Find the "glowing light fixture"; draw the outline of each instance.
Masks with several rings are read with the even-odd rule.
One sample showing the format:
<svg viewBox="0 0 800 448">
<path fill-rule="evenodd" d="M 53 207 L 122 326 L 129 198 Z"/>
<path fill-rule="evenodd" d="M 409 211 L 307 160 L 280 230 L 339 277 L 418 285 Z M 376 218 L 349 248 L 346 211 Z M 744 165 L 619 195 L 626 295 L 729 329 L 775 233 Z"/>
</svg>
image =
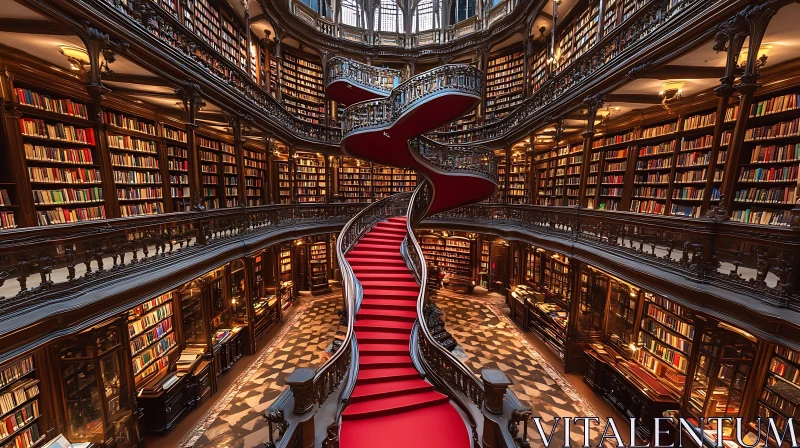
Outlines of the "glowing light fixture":
<svg viewBox="0 0 800 448">
<path fill-rule="evenodd" d="M 83 73 L 87 71 L 89 65 L 90 65 L 88 53 L 84 48 L 73 45 L 61 45 L 59 48 L 61 53 L 67 58 L 71 65 L 71 69 Z"/>
</svg>

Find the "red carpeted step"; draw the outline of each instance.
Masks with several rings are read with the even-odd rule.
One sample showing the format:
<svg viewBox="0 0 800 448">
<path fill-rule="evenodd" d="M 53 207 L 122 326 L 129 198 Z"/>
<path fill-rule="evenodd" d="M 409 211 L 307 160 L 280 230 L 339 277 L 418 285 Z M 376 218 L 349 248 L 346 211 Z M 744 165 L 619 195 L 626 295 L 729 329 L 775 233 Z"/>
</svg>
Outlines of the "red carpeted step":
<svg viewBox="0 0 800 448">
<path fill-rule="evenodd" d="M 407 226 L 405 221 L 399 221 L 389 220 L 387 221 L 383 221 L 378 223 L 373 227 L 376 228 L 382 228 L 386 227 L 395 228 L 400 228 L 405 229 Z"/>
<path fill-rule="evenodd" d="M 416 379 L 420 377 L 419 373 L 415 368 L 395 368 L 375 369 L 359 370 L 356 382 L 356 389 L 362 385 L 368 384 L 372 384 L 408 379 Z"/>
<path fill-rule="evenodd" d="M 449 402 L 415 410 L 411 412 L 403 412 L 372 419 L 351 420 L 341 426 L 339 437 L 339 446 L 343 448 L 404 448 L 467 448 L 472 446 L 469 433 L 460 415 Z"/>
<path fill-rule="evenodd" d="M 366 250 L 356 247 L 347 254 L 348 260 L 352 257 L 361 258 L 368 258 L 370 257 L 374 260 L 397 260 L 405 262 L 399 249 L 373 250 Z"/>
<path fill-rule="evenodd" d="M 382 233 L 392 235 L 407 234 L 407 227 L 404 225 L 398 225 L 378 224 L 369 231 L 368 234 L 378 233 Z"/>
<path fill-rule="evenodd" d="M 413 322 L 401 321 L 393 321 L 370 319 L 358 320 L 358 316 L 356 321 L 354 324 L 354 328 L 358 330 L 391 332 L 396 333 L 410 333 L 413 326 Z"/>
<path fill-rule="evenodd" d="M 407 269 L 406 263 L 401 257 L 398 259 L 392 259 L 372 258 L 360 256 L 353 257 L 351 258 L 348 253 L 347 261 L 352 265 L 381 265 L 402 266 Z"/>
<path fill-rule="evenodd" d="M 371 251 L 395 253 L 399 253 L 400 248 L 400 244 L 378 244 L 359 242 L 353 249 L 353 251 Z"/>
<path fill-rule="evenodd" d="M 411 281 L 415 282 L 413 275 L 409 272 L 393 273 L 384 273 L 376 272 L 378 273 L 364 272 L 358 274 L 358 279 L 363 283 L 363 281 L 377 279 L 389 281 Z"/>
<path fill-rule="evenodd" d="M 419 291 L 419 285 L 414 281 L 381 280 L 360 280 L 363 288 L 366 289 L 381 288 L 394 290 L 413 291 Z"/>
<path fill-rule="evenodd" d="M 361 307 L 362 310 L 367 309 L 396 309 L 401 310 L 416 311 L 416 300 L 386 299 L 377 299 L 371 298 L 362 300 Z"/>
<path fill-rule="evenodd" d="M 351 399 L 352 403 L 362 402 L 375 399 L 418 393 L 434 391 L 434 389 L 432 385 L 421 379 L 412 379 L 408 380 L 401 380 L 362 385 L 352 392 Z"/>
<path fill-rule="evenodd" d="M 405 237 L 393 237 L 368 234 L 366 236 L 359 240 L 359 245 L 360 243 L 381 244 L 390 244 L 395 245 L 399 248 L 404 238 Z"/>
<path fill-rule="evenodd" d="M 379 239 L 377 238 L 383 239 L 400 242 L 406 237 L 406 233 L 396 232 L 391 232 L 391 233 L 378 230 L 374 230 L 365 235 L 365 237 Z"/>
<path fill-rule="evenodd" d="M 359 350 L 359 356 L 368 355 L 407 355 L 409 352 L 409 347 L 404 344 L 382 343 L 363 342 L 359 340 L 358 352 Z"/>
<path fill-rule="evenodd" d="M 359 355 L 358 363 L 359 365 L 359 369 L 374 369 L 397 368 L 413 367 L 413 364 L 409 355 L 408 353 L 400 355 Z"/>
<path fill-rule="evenodd" d="M 408 333 L 392 333 L 380 331 L 356 330 L 356 335 L 358 343 L 382 343 L 403 344 L 407 347 L 409 346 L 410 334 Z"/>
<path fill-rule="evenodd" d="M 390 321 L 408 321 L 412 322 L 417 319 L 417 314 L 415 310 L 409 311 L 405 310 L 387 309 L 361 308 L 357 315 L 357 319 L 384 319 Z"/>
<path fill-rule="evenodd" d="M 351 420 L 376 417 L 394 414 L 441 404 L 448 402 L 448 398 L 439 392 L 431 391 L 403 396 L 391 397 L 372 400 L 352 404 L 346 408 L 342 415 L 342 420 Z"/>
<path fill-rule="evenodd" d="M 353 265 L 351 262 L 351 267 L 356 274 L 357 277 L 363 273 L 385 273 L 389 274 L 406 273 L 410 272 L 405 265 L 401 266 L 381 265 L 371 265 L 361 264 Z"/>
<path fill-rule="evenodd" d="M 363 298 L 415 298 L 419 296 L 418 291 L 402 290 L 368 289 L 365 288 L 363 292 Z"/>
</svg>

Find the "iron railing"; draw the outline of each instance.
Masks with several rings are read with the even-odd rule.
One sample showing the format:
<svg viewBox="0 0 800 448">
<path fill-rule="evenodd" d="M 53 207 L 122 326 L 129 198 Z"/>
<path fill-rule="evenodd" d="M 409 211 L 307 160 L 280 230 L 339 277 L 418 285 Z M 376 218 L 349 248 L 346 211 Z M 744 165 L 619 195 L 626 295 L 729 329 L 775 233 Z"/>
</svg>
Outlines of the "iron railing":
<svg viewBox="0 0 800 448">
<path fill-rule="evenodd" d="M 346 335 L 339 350 L 314 373 L 312 383 L 307 390 L 302 387 L 292 387 L 285 389 L 280 397 L 276 399 L 265 414 L 268 420 L 275 428 L 270 430 L 270 445 L 277 447 L 290 447 L 296 442 L 296 430 L 303 421 L 300 416 L 314 409 L 314 420 L 328 428 L 327 444 L 333 443 L 338 437 L 338 429 L 342 412 L 348 403 L 358 372 L 358 354 L 357 343 L 354 331 L 354 321 L 363 297 L 362 287 L 346 258 L 347 254 L 372 227 L 392 216 L 400 216 L 405 215 L 412 193 L 400 193 L 382 199 L 366 207 L 356 214 L 343 228 L 338 237 L 336 250 L 342 277 L 344 302 L 343 309 L 343 323 L 346 327 Z M 300 393 L 307 395 L 300 400 L 309 400 L 312 406 L 300 406 L 299 409 L 308 409 L 303 413 L 296 412 L 298 397 Z M 336 400 L 332 406 L 323 406 L 337 389 Z"/>
<path fill-rule="evenodd" d="M 327 86 L 338 81 L 345 81 L 365 89 L 373 91 L 384 96 L 389 96 L 392 90 L 400 84 L 403 80 L 403 75 L 401 71 L 387 68 L 377 67 L 361 63 L 351 59 L 337 56 L 332 58 L 328 61 L 328 73 Z"/>
</svg>

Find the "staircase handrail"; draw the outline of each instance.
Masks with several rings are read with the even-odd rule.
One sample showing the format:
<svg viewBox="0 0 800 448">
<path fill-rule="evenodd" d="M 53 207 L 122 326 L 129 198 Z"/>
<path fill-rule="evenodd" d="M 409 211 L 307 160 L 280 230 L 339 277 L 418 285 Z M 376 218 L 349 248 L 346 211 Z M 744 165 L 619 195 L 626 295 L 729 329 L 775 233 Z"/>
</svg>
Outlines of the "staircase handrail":
<svg viewBox="0 0 800 448">
<path fill-rule="evenodd" d="M 459 93 L 474 96 L 479 99 L 482 95 L 483 85 L 482 74 L 478 69 L 472 66 L 461 64 L 450 64 L 440 66 L 410 78 L 394 88 L 388 97 L 360 102 L 347 107 L 342 114 L 342 138 L 355 133 L 390 126 L 406 112 L 419 104 L 446 94 Z"/>
<path fill-rule="evenodd" d="M 405 215 L 412 195 L 410 191 L 389 196 L 373 203 L 361 210 L 345 224 L 337 239 L 336 252 L 340 270 L 342 274 L 343 309 L 342 324 L 347 327 L 345 336 L 341 346 L 327 361 L 314 372 L 310 388 L 296 387 L 288 380 L 289 385 L 273 403 L 264 414 L 271 425 L 275 424 L 279 434 L 276 438 L 271 427 L 269 445 L 278 448 L 292 446 L 298 426 L 308 419 L 307 413 L 311 412 L 319 423 L 329 427 L 329 436 L 338 437 L 338 429 L 330 435 L 330 427 L 338 427 L 342 412 L 355 386 L 355 382 L 358 372 L 358 353 L 354 327 L 355 315 L 358 311 L 363 297 L 363 290 L 345 256 L 373 226 L 389 217 Z M 318 413 L 337 387 L 339 390 L 335 405 L 323 415 Z M 305 408 L 305 412 L 297 411 Z"/>
<path fill-rule="evenodd" d="M 326 86 L 341 80 L 357 85 L 362 88 L 369 90 L 384 96 L 389 96 L 393 89 L 404 81 L 403 71 L 394 69 L 374 66 L 362 63 L 358 61 L 340 56 L 336 56 L 328 60 L 328 77 Z"/>
<path fill-rule="evenodd" d="M 420 287 L 417 305 L 418 320 L 415 326 L 418 332 L 411 340 L 417 343 L 411 347 L 413 361 L 421 363 L 422 371 L 426 378 L 444 391 L 464 412 L 470 425 L 473 446 L 483 446 L 480 436 L 485 436 L 485 417 L 489 418 L 496 426 L 497 432 L 493 438 L 498 447 L 514 448 L 518 446 L 527 446 L 527 433 L 525 425 L 530 415 L 530 410 L 522 404 L 513 392 L 506 389 L 502 401 L 503 413 L 498 415 L 490 415 L 485 406 L 486 402 L 490 398 L 484 386 L 484 381 L 478 377 L 449 351 L 438 343 L 428 327 L 427 316 L 430 303 L 427 274 L 427 267 L 422 249 L 414 233 L 414 229 L 424 218 L 433 200 L 433 189 L 429 181 L 423 180 L 414 191 L 407 213 L 407 235 L 403 243 L 403 255 Z M 523 429 L 521 435 L 520 425 Z"/>
</svg>

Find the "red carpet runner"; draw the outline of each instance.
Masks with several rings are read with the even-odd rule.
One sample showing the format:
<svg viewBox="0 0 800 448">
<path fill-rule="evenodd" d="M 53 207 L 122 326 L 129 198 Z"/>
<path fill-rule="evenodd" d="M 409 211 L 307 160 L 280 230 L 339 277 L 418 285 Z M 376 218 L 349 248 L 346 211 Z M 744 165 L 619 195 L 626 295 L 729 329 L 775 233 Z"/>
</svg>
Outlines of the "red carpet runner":
<svg viewBox="0 0 800 448">
<path fill-rule="evenodd" d="M 358 344 L 359 370 L 350 405 L 343 411 L 339 445 L 343 448 L 465 448 L 470 446 L 469 433 L 461 417 L 445 395 L 435 391 L 432 385 L 422 379 L 413 366 L 409 353 L 409 341 L 413 324 L 417 316 L 416 305 L 419 288 L 401 255 L 400 246 L 406 234 L 406 217 L 396 217 L 380 223 L 367 233 L 346 256 L 363 288 L 363 300 L 354 325 Z"/>
</svg>

